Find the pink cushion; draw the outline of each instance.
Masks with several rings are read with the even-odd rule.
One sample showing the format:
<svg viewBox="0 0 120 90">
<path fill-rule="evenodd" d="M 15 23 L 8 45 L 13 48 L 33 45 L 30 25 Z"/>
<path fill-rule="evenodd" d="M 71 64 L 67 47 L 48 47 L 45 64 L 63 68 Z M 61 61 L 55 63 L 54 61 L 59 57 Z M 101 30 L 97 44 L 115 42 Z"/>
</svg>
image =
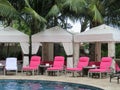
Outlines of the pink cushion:
<svg viewBox="0 0 120 90">
<path fill-rule="evenodd" d="M 70 71 L 68 70 L 73 71 L 80 71 L 84 68 L 68 68 L 65 70 Z"/>
<path fill-rule="evenodd" d="M 89 72 L 107 72 L 107 70 L 105 69 L 90 69 Z"/>
<path fill-rule="evenodd" d="M 108 57 L 103 57 L 101 62 L 100 65 L 100 69 L 105 69 L 110 67 L 112 63 L 112 58 Z"/>
<path fill-rule="evenodd" d="M 62 56 L 55 56 L 53 64 L 53 67 L 47 68 L 47 70 L 62 70 L 64 66 L 64 57 Z"/>
<path fill-rule="evenodd" d="M 100 64 L 100 68 L 98 69 L 90 69 L 89 72 L 105 72 L 110 71 L 110 67 L 112 63 L 112 58 L 108 57 L 103 57 Z"/>
<path fill-rule="evenodd" d="M 88 66 L 89 61 L 89 57 L 80 57 L 78 62 L 77 67 L 73 68 L 66 68 L 67 71 L 82 71 L 84 69 L 82 68 Z"/>
<path fill-rule="evenodd" d="M 29 67 L 23 67 L 23 70 L 35 70 L 39 68 L 35 67 L 31 67 L 27 66 Z"/>
<path fill-rule="evenodd" d="M 62 56 L 56 56 L 54 60 L 53 67 L 58 67 L 56 68 L 60 67 L 63 67 L 64 65 L 64 57 Z"/>
<path fill-rule="evenodd" d="M 40 61 L 41 57 L 37 56 L 32 56 L 30 62 L 30 67 L 37 66 L 40 64 L 41 60 Z"/>
<path fill-rule="evenodd" d="M 21 69 L 26 70 L 34 70 L 38 69 L 39 64 L 40 66 L 41 61 L 41 57 L 39 56 L 32 56 L 30 61 L 30 65 L 28 66 L 26 66 Z"/>
<path fill-rule="evenodd" d="M 88 66 L 89 61 L 89 57 L 80 57 L 79 60 L 77 67 L 78 68 L 79 68 L 83 67 Z"/>
</svg>

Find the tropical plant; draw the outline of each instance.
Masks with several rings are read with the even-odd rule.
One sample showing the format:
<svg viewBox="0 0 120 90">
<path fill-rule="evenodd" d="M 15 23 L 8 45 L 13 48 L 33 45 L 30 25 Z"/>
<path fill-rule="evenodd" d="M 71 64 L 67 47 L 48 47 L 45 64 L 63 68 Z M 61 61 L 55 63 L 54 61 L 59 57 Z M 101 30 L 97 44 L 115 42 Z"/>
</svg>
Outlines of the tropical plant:
<svg viewBox="0 0 120 90">
<path fill-rule="evenodd" d="M 22 25 L 26 27 L 28 29 L 30 38 L 30 49 L 31 47 L 31 35 L 34 33 L 39 31 L 43 29 L 43 28 L 40 27 L 44 27 L 46 22 L 48 22 L 33 9 L 32 8 L 29 4 L 29 1 L 31 0 L 25 0 L 24 3 L 25 3 L 23 8 L 19 9 L 21 8 L 19 8 L 15 6 L 19 4 L 17 3 L 18 1 L 11 3 L 10 2 L 14 1 L 12 0 L 7 1 L 9 0 L 0 0 L 0 16 L 2 16 L 1 20 L 5 21 L 3 22 L 7 21 L 7 25 L 11 26 L 15 24 L 13 23 L 16 22 L 20 24 L 20 26 Z M 31 50 L 30 52 L 30 57 L 31 55 Z"/>
</svg>

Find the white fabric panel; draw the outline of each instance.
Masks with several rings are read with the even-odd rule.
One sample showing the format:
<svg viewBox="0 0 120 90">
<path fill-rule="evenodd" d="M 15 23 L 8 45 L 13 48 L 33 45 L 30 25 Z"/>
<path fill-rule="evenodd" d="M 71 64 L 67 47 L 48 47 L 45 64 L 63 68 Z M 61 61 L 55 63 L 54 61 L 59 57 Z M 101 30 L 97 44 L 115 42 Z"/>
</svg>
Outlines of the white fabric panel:
<svg viewBox="0 0 120 90">
<path fill-rule="evenodd" d="M 63 46 L 67 55 L 70 56 L 68 55 L 73 55 L 73 43 L 63 43 Z M 67 67 L 72 68 L 73 68 L 73 56 L 71 57 L 67 57 Z"/>
<path fill-rule="evenodd" d="M 73 55 L 73 43 L 63 43 L 63 46 L 67 55 Z"/>
<path fill-rule="evenodd" d="M 24 54 L 29 54 L 29 43 L 20 43 L 22 50 Z"/>
<path fill-rule="evenodd" d="M 115 73 L 115 59 L 114 61 L 115 57 L 115 42 L 109 42 L 108 45 L 108 56 L 110 57 L 114 57 L 112 61 L 112 65 L 111 66 L 114 70 Z"/>
<path fill-rule="evenodd" d="M 29 54 L 29 44 L 27 43 L 20 43 L 22 50 L 24 54 Z M 29 56 L 23 56 L 23 66 L 25 66 L 29 64 Z"/>
<path fill-rule="evenodd" d="M 36 54 L 38 51 L 40 44 L 41 43 L 32 43 L 32 54 Z"/>
<path fill-rule="evenodd" d="M 67 57 L 67 68 L 73 68 L 74 67 L 73 64 L 73 57 Z"/>
<path fill-rule="evenodd" d="M 23 59 L 23 67 L 26 66 L 30 65 L 29 64 L 29 57 L 28 56 L 24 56 Z"/>
</svg>

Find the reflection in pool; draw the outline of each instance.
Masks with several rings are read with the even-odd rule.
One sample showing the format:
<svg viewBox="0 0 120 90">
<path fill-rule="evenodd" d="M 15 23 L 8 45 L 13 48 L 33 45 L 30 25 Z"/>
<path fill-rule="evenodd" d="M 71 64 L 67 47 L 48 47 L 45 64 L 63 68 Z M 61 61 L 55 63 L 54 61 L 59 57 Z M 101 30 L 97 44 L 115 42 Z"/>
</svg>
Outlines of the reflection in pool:
<svg viewBox="0 0 120 90">
<path fill-rule="evenodd" d="M 96 87 L 80 84 L 71 83 L 63 82 L 51 81 L 37 80 L 0 80 L 0 90 L 104 90 Z"/>
</svg>

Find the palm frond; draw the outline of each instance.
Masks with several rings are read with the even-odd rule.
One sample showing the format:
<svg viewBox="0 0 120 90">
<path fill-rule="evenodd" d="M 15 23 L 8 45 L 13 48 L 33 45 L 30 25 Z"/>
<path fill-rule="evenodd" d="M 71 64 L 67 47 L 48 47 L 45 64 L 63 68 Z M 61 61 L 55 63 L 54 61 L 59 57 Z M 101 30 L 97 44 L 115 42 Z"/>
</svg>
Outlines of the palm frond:
<svg viewBox="0 0 120 90">
<path fill-rule="evenodd" d="M 30 8 L 31 8 L 31 7 L 28 0 L 25 0 L 26 5 Z"/>
<path fill-rule="evenodd" d="M 85 7 L 86 3 L 85 0 L 66 0 L 66 2 L 65 2 L 63 7 L 69 7 L 69 10 L 71 10 L 77 13 L 82 11 L 82 8 Z"/>
<path fill-rule="evenodd" d="M 101 23 L 103 23 L 103 18 L 101 14 L 97 8 L 96 5 L 92 5 L 94 6 L 91 8 L 91 10 L 93 17 L 93 21 Z"/>
<path fill-rule="evenodd" d="M 20 13 L 18 12 L 17 11 L 7 0 L 0 0 L 0 15 L 4 17 L 10 18 L 14 18 L 12 19 L 16 18 L 20 18 Z"/>
<path fill-rule="evenodd" d="M 34 10 L 32 8 L 26 7 L 23 9 L 23 12 L 29 14 L 30 15 L 35 19 L 40 20 L 38 21 L 42 22 L 46 23 L 47 21 Z"/>
<path fill-rule="evenodd" d="M 54 5 L 53 6 L 48 13 L 46 17 L 50 17 L 53 16 L 57 17 L 60 12 L 59 8 L 56 4 Z"/>
</svg>

